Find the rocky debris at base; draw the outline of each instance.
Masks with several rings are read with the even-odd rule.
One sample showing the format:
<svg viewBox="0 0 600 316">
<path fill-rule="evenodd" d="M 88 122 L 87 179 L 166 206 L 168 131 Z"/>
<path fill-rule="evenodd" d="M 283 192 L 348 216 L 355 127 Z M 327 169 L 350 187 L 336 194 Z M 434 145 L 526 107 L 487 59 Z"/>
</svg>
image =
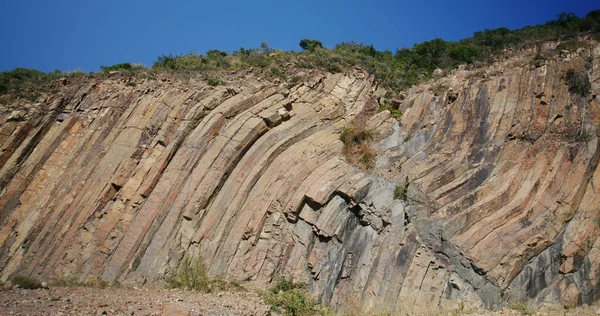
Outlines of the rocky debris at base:
<svg viewBox="0 0 600 316">
<path fill-rule="evenodd" d="M 177 290 L 144 288 L 138 289 L 123 287 L 116 288 L 112 287 L 102 289 L 87 287 L 51 287 L 47 289 L 28 290 L 18 289 L 0 291 L 0 315 L 144 315 L 148 316 L 157 315 L 270 315 L 270 308 L 263 303 L 259 295 L 253 292 L 228 292 L 216 294 L 208 294 Z"/>
</svg>

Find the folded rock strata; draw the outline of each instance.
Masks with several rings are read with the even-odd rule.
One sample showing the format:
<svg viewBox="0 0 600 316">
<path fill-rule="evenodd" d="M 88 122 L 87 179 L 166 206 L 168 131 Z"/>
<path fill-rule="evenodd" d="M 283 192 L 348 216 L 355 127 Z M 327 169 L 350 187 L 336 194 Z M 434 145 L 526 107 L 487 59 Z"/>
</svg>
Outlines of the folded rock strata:
<svg viewBox="0 0 600 316">
<path fill-rule="evenodd" d="M 417 310 L 425 307 L 464 304 L 493 308 L 509 302 L 554 303 L 570 306 L 596 301 L 600 293 L 600 150 L 597 134 L 600 110 L 596 96 L 600 91 L 600 45 L 566 56 L 560 56 L 539 67 L 530 66 L 526 58 L 517 56 L 480 69 L 462 70 L 413 88 L 394 102 L 404 112 L 400 123 L 385 110 L 372 116 L 366 124 L 378 133 L 376 169 L 361 171 L 343 158 L 339 131 L 361 113 L 373 112 L 384 93 L 373 78 L 358 69 L 346 74 L 309 73 L 294 87 L 269 82 L 251 72 L 238 75 L 222 87 L 211 87 L 199 81 L 146 80 L 131 88 L 116 79 L 100 79 L 68 84 L 59 95 L 44 97 L 40 103 L 22 105 L 28 110 L 17 115 L 7 105 L 0 119 L 0 280 L 19 274 L 50 278 L 101 279 L 126 283 L 164 282 L 174 276 L 185 256 L 201 255 L 211 275 L 224 273 L 265 286 L 283 276 L 306 282 L 317 298 L 333 306 L 384 310 Z M 562 76 L 567 68 L 584 66 L 592 83 L 592 94 L 586 98 L 572 95 Z M 394 190 L 408 179 L 408 200 L 394 199 Z M 446 89 L 438 95 L 427 88 L 436 86 Z"/>
</svg>

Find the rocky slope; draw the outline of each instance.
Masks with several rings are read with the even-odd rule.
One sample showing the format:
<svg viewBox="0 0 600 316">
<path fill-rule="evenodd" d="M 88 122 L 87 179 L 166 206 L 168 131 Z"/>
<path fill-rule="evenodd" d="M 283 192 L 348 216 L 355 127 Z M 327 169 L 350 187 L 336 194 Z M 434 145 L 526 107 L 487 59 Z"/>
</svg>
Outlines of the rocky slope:
<svg viewBox="0 0 600 316">
<path fill-rule="evenodd" d="M 3 106 L 0 129 L 0 280 L 16 275 L 85 280 L 99 276 L 105 280 L 136 284 L 163 282 L 173 277 L 184 257 L 202 256 L 211 274 L 225 273 L 264 286 L 283 276 L 306 282 L 313 293 L 324 302 L 341 309 L 416 310 L 423 307 L 468 305 L 492 308 L 513 302 L 573 306 L 596 301 L 600 293 L 600 149 L 597 135 L 600 107 L 595 97 L 600 91 L 600 44 L 561 55 L 534 67 L 530 51 L 524 51 L 485 67 L 459 70 L 419 86 L 391 101 L 404 112 L 400 123 L 386 111 L 377 113 L 378 102 L 385 103 L 385 91 L 363 70 L 355 69 L 344 74 L 328 74 L 315 71 L 296 73 L 304 79 L 295 86 L 261 77 L 257 71 L 239 71 L 228 75 L 223 86 L 212 87 L 197 79 L 137 80 L 137 87 L 125 86 L 123 78 L 82 80 L 67 84 L 58 95 L 45 95 L 36 104 L 20 101 Z M 378 133 L 376 169 L 363 171 L 343 158 L 339 131 L 359 116 L 369 116 L 366 126 Z M 570 93 L 563 75 L 567 68 L 583 69 L 592 81 L 592 94 L 585 98 Z M 394 199 L 394 189 L 409 181 L 407 200 Z"/>
</svg>

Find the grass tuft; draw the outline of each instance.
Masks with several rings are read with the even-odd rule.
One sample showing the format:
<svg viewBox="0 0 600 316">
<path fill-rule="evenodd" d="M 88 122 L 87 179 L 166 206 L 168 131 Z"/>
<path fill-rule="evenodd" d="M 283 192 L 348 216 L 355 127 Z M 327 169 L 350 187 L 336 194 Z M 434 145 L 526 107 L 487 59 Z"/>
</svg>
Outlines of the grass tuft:
<svg viewBox="0 0 600 316">
<path fill-rule="evenodd" d="M 41 283 L 38 279 L 22 276 L 16 276 L 11 279 L 12 284 L 16 287 L 17 287 L 24 289 L 36 289 L 43 288 Z"/>
<path fill-rule="evenodd" d="M 225 275 L 219 275 L 215 277 L 209 277 L 206 272 L 206 269 L 201 256 L 191 258 L 186 256 L 182 262 L 177 276 L 169 282 L 171 288 L 180 288 L 187 289 L 204 293 L 212 293 L 222 291 L 243 291 L 245 289 L 239 281 L 235 280 L 228 280 Z"/>
</svg>

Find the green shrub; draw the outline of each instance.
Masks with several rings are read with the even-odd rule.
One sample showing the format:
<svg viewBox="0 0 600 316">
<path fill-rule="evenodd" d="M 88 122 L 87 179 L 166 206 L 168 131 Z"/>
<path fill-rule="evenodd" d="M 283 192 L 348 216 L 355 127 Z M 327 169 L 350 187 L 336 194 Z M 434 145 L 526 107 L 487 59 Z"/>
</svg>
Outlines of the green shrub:
<svg viewBox="0 0 600 316">
<path fill-rule="evenodd" d="M 125 70 L 125 71 L 133 69 L 133 66 L 128 62 L 124 63 L 116 64 L 115 65 L 109 66 L 101 66 L 101 69 L 104 71 L 118 71 Z"/>
<path fill-rule="evenodd" d="M 272 67 L 269 70 L 269 76 L 274 77 L 283 78 L 281 79 L 285 78 L 285 76 L 280 68 Z"/>
<path fill-rule="evenodd" d="M 195 53 L 191 53 L 187 55 L 175 56 L 170 55 L 168 56 L 164 55 L 158 57 L 157 61 L 154 63 L 153 68 L 159 70 L 167 70 L 171 71 L 184 72 L 205 70 L 207 67 L 207 63 L 203 62 L 203 57 Z"/>
<path fill-rule="evenodd" d="M 124 75 L 135 75 L 145 70 L 145 67 L 141 65 L 137 65 L 127 62 L 125 63 L 121 63 L 110 66 L 102 66 L 100 67 L 102 72 L 106 74 L 112 71 L 116 71 Z M 85 74 L 81 72 L 81 76 Z"/>
<path fill-rule="evenodd" d="M 302 39 L 299 43 L 299 46 L 304 50 L 313 51 L 318 48 L 323 48 L 322 42 L 317 40 Z"/>
<path fill-rule="evenodd" d="M 302 283 L 295 283 L 284 278 L 276 283 L 269 291 L 265 298 L 265 303 L 271 306 L 272 311 L 285 315 L 295 316 L 322 315 L 326 315 L 326 310 L 321 307 L 316 300 L 312 299 L 306 289 L 306 285 Z"/>
<path fill-rule="evenodd" d="M 586 97 L 590 93 L 591 89 L 591 84 L 586 71 L 569 68 L 565 73 L 564 78 L 569 88 L 569 92 L 573 94 L 577 95 L 581 97 Z"/>
<path fill-rule="evenodd" d="M 125 86 L 132 87 L 138 86 L 137 85 L 137 83 L 132 81 L 130 81 L 126 83 Z"/>
<path fill-rule="evenodd" d="M 64 74 L 59 71 L 46 74 L 40 71 L 33 69 L 17 68 L 11 71 L 0 72 L 0 93 L 6 93 L 20 90 L 24 88 L 32 88 L 47 83 L 53 79 L 57 79 Z"/>
<path fill-rule="evenodd" d="M 405 143 L 411 140 L 412 138 L 412 134 L 409 134 L 405 136 L 403 140 L 404 144 Z"/>
<path fill-rule="evenodd" d="M 209 78 L 206 78 L 208 84 L 212 86 L 217 86 L 221 84 L 222 82 L 218 79 L 207 77 Z"/>
<path fill-rule="evenodd" d="M 13 285 L 23 289 L 37 289 L 42 288 L 42 285 L 40 281 L 34 278 L 27 277 L 21 276 L 14 276 L 11 281 Z"/>
</svg>

